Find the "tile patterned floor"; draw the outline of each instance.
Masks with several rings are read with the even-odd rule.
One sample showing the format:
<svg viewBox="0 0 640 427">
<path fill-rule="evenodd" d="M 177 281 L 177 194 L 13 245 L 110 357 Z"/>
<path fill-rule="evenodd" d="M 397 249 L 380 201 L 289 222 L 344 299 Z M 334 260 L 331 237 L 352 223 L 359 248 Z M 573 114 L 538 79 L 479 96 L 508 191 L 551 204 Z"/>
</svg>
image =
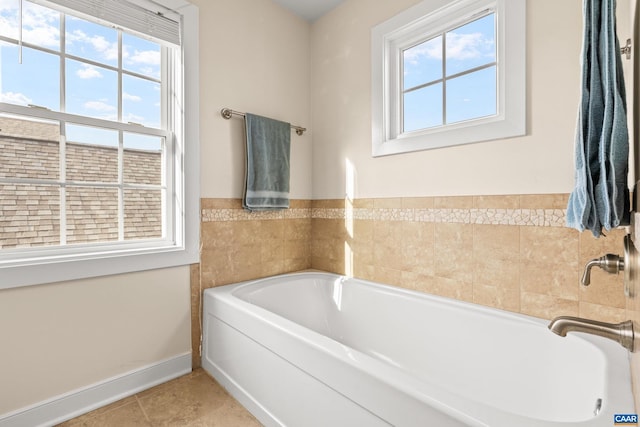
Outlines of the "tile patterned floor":
<svg viewBox="0 0 640 427">
<path fill-rule="evenodd" d="M 142 392 L 58 425 L 58 427 L 120 427 L 155 426 L 224 427 L 258 427 L 262 425 L 201 368 L 189 374 Z"/>
</svg>

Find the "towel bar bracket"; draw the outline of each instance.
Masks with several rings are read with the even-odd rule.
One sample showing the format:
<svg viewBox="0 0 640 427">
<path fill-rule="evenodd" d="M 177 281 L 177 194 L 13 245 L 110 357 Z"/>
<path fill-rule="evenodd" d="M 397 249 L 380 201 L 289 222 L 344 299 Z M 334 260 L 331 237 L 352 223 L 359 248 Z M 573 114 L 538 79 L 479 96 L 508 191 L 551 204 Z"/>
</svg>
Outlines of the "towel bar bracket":
<svg viewBox="0 0 640 427">
<path fill-rule="evenodd" d="M 231 109 L 227 108 L 223 108 L 221 111 L 221 116 L 225 119 L 231 119 L 234 114 L 240 116 L 244 117 L 245 113 L 235 111 Z M 300 136 L 304 134 L 304 133 L 307 129 L 303 127 L 292 125 L 289 126 L 296 131 L 296 134 Z"/>
<path fill-rule="evenodd" d="M 221 114 L 223 118 L 227 119 L 227 120 L 232 118 L 232 110 L 228 109 L 229 108 L 225 108 L 221 110 Z"/>
<path fill-rule="evenodd" d="M 632 49 L 632 42 L 630 38 L 629 37 L 626 41 L 626 45 L 620 48 L 621 54 L 625 54 L 626 55 L 626 59 L 629 60 L 631 59 Z"/>
</svg>

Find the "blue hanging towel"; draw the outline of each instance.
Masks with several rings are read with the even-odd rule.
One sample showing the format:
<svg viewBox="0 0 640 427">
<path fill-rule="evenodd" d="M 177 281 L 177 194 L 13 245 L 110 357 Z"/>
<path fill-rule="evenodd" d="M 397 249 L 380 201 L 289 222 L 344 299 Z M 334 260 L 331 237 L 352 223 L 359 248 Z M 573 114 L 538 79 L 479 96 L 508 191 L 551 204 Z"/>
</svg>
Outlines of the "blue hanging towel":
<svg viewBox="0 0 640 427">
<path fill-rule="evenodd" d="M 243 203 L 244 208 L 251 211 L 259 211 L 285 209 L 289 208 L 290 162 L 290 124 L 246 112 L 245 116 L 246 132 L 246 165 L 245 188 Z"/>
<path fill-rule="evenodd" d="M 627 183 L 629 146 L 626 112 L 626 99 L 619 44 L 616 33 L 615 0 L 584 0 L 584 32 L 582 58 L 582 91 L 578 117 L 575 146 L 575 187 L 570 196 L 567 211 L 567 225 L 582 231 L 588 228 L 597 238 L 601 235 L 603 226 L 606 230 L 629 223 L 629 195 Z"/>
</svg>

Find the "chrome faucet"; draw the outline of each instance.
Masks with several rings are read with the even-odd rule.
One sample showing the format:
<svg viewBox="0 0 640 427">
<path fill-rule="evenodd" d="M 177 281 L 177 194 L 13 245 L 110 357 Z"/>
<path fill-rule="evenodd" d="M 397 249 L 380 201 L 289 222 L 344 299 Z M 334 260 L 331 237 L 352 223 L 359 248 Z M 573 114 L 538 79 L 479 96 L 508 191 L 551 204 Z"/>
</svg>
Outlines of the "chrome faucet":
<svg viewBox="0 0 640 427">
<path fill-rule="evenodd" d="M 608 323 L 582 318 L 567 316 L 560 316 L 552 320 L 548 326 L 551 331 L 560 336 L 565 337 L 568 332 L 581 332 L 595 335 L 607 338 L 615 341 L 619 343 L 630 352 L 634 352 L 634 337 L 633 322 L 629 320 L 621 323 L 615 324 Z"/>
</svg>

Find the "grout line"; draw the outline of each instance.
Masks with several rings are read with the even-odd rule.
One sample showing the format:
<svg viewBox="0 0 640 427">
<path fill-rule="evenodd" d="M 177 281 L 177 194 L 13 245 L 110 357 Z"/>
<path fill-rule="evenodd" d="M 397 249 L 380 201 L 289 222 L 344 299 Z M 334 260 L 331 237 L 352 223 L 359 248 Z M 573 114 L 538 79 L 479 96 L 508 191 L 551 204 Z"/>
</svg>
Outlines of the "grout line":
<svg viewBox="0 0 640 427">
<path fill-rule="evenodd" d="M 144 416 L 147 421 L 151 422 L 151 420 L 148 415 L 143 406 L 142 403 L 137 394 L 135 396 L 136 401 L 138 404 Z"/>
</svg>

